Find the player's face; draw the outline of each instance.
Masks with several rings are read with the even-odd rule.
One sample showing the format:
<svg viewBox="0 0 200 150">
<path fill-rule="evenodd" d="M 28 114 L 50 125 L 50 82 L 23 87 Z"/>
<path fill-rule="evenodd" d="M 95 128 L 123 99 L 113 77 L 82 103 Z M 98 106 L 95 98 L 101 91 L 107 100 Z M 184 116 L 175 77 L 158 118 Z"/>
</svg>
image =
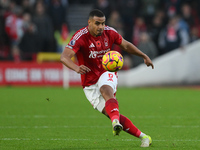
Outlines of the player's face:
<svg viewBox="0 0 200 150">
<path fill-rule="evenodd" d="M 91 34 L 96 37 L 102 35 L 103 31 L 104 31 L 105 23 L 105 17 L 100 17 L 94 16 L 94 17 L 89 19 L 88 22 L 88 27 L 90 34 Z"/>
</svg>

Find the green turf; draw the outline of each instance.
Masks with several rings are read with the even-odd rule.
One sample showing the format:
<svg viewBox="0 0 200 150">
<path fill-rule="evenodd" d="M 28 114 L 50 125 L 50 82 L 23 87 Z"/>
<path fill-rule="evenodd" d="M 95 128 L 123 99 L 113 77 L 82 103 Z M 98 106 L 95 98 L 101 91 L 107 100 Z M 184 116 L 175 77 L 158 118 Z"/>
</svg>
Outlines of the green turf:
<svg viewBox="0 0 200 150">
<path fill-rule="evenodd" d="M 113 137 L 112 133 L 111 122 L 97 111 L 93 109 L 89 102 L 87 101 L 81 88 L 73 88 L 69 89 L 44 87 L 46 88 L 8 87 L 0 87 L 0 150 L 99 150 L 129 150 L 145 149 L 140 147 L 140 140 L 124 132 L 121 133 L 119 137 Z M 196 89 L 172 88 L 135 88 L 131 89 L 125 88 L 119 88 L 117 94 L 121 113 L 130 118 L 139 129 L 152 136 L 153 144 L 149 149 L 164 150 L 172 149 L 177 150 L 196 150 L 200 149 L 200 90 Z"/>
</svg>

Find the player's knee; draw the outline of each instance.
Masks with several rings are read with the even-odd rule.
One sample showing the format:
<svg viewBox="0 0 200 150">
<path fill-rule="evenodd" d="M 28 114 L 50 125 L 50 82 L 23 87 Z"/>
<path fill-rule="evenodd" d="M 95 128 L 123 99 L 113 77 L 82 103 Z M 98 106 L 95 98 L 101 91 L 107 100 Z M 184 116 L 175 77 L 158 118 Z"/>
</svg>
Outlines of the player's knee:
<svg viewBox="0 0 200 150">
<path fill-rule="evenodd" d="M 102 95 L 106 101 L 110 99 L 110 98 L 114 98 L 113 90 L 111 86 L 107 85 L 103 85 L 100 89 L 100 91 Z"/>
</svg>

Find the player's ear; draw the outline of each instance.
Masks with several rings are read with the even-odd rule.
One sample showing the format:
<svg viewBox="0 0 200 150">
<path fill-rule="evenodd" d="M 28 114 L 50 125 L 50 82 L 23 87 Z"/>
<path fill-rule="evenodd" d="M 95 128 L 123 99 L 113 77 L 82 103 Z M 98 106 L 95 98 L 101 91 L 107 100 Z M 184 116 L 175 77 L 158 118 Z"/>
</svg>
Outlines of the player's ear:
<svg viewBox="0 0 200 150">
<path fill-rule="evenodd" d="M 88 24 L 90 24 L 91 20 L 89 18 L 88 20 Z"/>
</svg>

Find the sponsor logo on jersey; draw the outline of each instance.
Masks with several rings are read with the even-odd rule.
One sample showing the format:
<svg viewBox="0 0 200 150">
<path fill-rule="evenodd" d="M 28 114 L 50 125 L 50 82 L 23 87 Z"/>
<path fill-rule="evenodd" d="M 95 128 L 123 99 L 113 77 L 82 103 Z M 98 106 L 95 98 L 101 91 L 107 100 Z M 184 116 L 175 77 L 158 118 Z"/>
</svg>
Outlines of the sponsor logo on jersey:
<svg viewBox="0 0 200 150">
<path fill-rule="evenodd" d="M 103 56 L 106 52 L 110 51 L 110 48 L 106 50 L 96 51 L 90 51 L 89 58 L 96 58 L 103 57 Z"/>
<path fill-rule="evenodd" d="M 93 43 L 91 43 L 89 47 L 90 48 L 95 47 Z"/>
</svg>

